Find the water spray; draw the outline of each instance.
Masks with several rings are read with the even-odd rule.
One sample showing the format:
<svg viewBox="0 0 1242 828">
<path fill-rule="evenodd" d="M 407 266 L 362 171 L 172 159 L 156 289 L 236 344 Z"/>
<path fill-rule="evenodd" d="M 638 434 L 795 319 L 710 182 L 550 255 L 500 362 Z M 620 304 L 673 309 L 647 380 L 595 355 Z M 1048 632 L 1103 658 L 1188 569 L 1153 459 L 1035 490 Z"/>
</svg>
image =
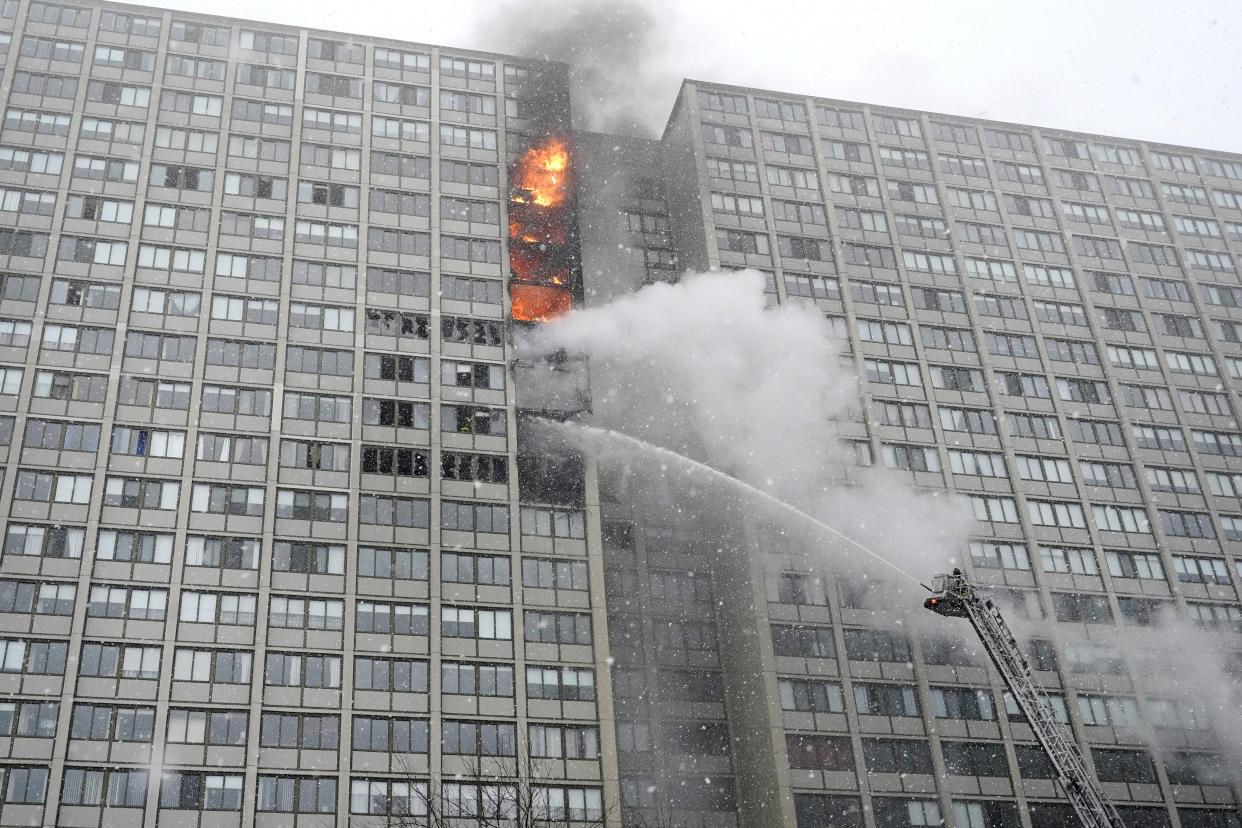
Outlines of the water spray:
<svg viewBox="0 0 1242 828">
<path fill-rule="evenodd" d="M 564 421 L 537 414 L 530 415 L 543 421 L 551 428 L 567 432 L 577 432 L 593 436 L 600 439 L 623 443 L 642 452 L 664 458 L 691 470 L 706 474 L 754 496 L 758 497 L 844 541 L 930 591 L 917 577 L 875 551 L 841 531 L 761 489 L 721 470 L 663 447 L 615 430 L 597 427 L 574 421 Z"/>
</svg>

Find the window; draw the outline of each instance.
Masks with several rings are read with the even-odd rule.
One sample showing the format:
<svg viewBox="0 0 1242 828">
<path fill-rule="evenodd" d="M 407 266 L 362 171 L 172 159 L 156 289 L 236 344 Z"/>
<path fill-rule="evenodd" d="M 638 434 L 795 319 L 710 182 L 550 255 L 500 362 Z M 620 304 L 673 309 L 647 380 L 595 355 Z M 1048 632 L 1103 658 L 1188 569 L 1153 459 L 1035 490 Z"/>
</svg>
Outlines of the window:
<svg viewBox="0 0 1242 828">
<path fill-rule="evenodd" d="M 87 608 L 87 615 L 92 617 L 125 618 L 132 620 L 164 620 L 167 608 L 167 590 L 131 588 L 118 586 L 92 585 L 90 590 Z"/>
<path fill-rule="evenodd" d="M 796 734 L 786 734 L 786 751 L 790 769 L 811 769 L 833 771 L 854 770 L 854 757 L 848 737 L 821 736 Z"/>
<path fill-rule="evenodd" d="M 1009 776 L 1009 768 L 1003 745 L 999 743 L 943 741 L 941 747 L 945 762 L 946 772 L 952 775 L 975 776 Z M 958 825 L 976 824 L 959 821 Z M 988 822 L 983 824 L 991 825 L 995 823 Z"/>
<path fill-rule="evenodd" d="M 1091 575 L 1099 574 L 1093 550 L 1084 548 L 1051 546 L 1041 545 L 1039 549 L 1043 571 L 1066 574 Z"/>
<path fill-rule="evenodd" d="M 1119 424 L 1109 421 L 1098 421 L 1086 420 L 1069 417 L 1067 421 L 1067 433 L 1074 442 L 1087 444 L 1124 446 L 1125 442 Z"/>
<path fill-rule="evenodd" d="M 990 691 L 950 687 L 931 687 L 931 695 L 936 718 L 949 718 L 995 721 L 996 715 Z"/>
<path fill-rule="evenodd" d="M 871 359 L 865 359 L 864 364 L 866 377 L 869 381 L 886 384 L 917 386 L 921 386 L 922 382 L 919 366 L 914 363 L 894 362 Z"/>
<path fill-rule="evenodd" d="M 914 686 L 856 682 L 853 684 L 855 707 L 860 715 L 916 717 L 920 715 L 916 692 Z"/>
<path fill-rule="evenodd" d="M 1238 631 L 1242 631 L 1242 611 L 1237 606 L 1225 604 L 1213 604 L 1191 601 L 1187 601 L 1187 613 L 1192 622 L 1205 629 L 1220 629 Z"/>
<path fill-rule="evenodd" d="M 879 152 L 881 163 L 886 166 L 931 170 L 931 164 L 927 153 L 920 150 L 903 149 L 895 147 L 881 146 Z"/>
<path fill-rule="evenodd" d="M 1224 432 L 1212 432 L 1192 429 L 1191 434 L 1195 447 L 1199 452 L 1212 455 L 1233 456 L 1242 455 L 1242 435 Z"/>
<path fill-rule="evenodd" d="M 973 336 L 971 332 L 963 329 L 928 325 L 920 325 L 920 334 L 923 345 L 927 348 L 935 348 L 958 351 L 972 352 L 976 350 Z"/>
<path fill-rule="evenodd" d="M 829 191 L 837 193 L 876 198 L 880 198 L 879 181 L 874 177 L 858 175 L 828 174 Z M 779 183 L 772 181 L 773 175 L 769 166 L 769 183 Z"/>
<path fill-rule="evenodd" d="M 252 595 L 242 594 L 183 591 L 180 600 L 179 621 L 193 623 L 214 623 L 218 624 L 252 626 L 255 621 L 256 596 Z"/>
<path fill-rule="evenodd" d="M 859 318 L 857 322 L 857 330 L 860 339 L 864 341 L 883 343 L 894 345 L 912 345 L 913 339 L 910 327 L 907 323 L 864 319 Z"/>
<path fill-rule="evenodd" d="M 507 533 L 509 529 L 509 506 L 441 501 L 441 529 L 469 532 Z"/>
<path fill-rule="evenodd" d="M 527 694 L 528 698 L 534 698 L 590 701 L 595 699 L 594 670 L 579 667 L 555 666 L 528 666 L 526 670 Z"/>
<path fill-rule="evenodd" d="M 187 771 L 167 771 L 161 776 L 160 808 L 199 810 L 241 811 L 243 776 L 231 774 L 211 774 Z"/>
<path fill-rule="evenodd" d="M 18 471 L 12 499 L 50 503 L 51 502 L 84 504 L 89 503 L 93 480 L 93 475 L 79 475 L 45 472 L 23 469 Z"/>
<path fill-rule="evenodd" d="M 276 517 L 289 519 L 315 521 L 343 522 L 347 519 L 349 496 L 344 494 L 287 489 L 278 489 L 276 503 Z M 367 497 L 362 499 L 362 515 L 360 519 L 362 523 L 375 522 L 365 519 L 372 514 L 367 511 Z"/>
<path fill-rule="evenodd" d="M 377 779 L 373 780 L 353 778 L 351 782 L 350 797 L 350 812 L 358 814 L 369 814 L 390 815 L 402 818 L 425 816 L 427 812 L 427 782 L 414 783 Z"/>
<path fill-rule="evenodd" d="M 580 511 L 546 509 L 524 506 L 520 510 L 520 530 L 522 534 L 549 537 L 559 537 L 581 539 L 585 537 L 585 527 L 584 514 Z"/>
<path fill-rule="evenodd" d="M 1089 486 L 1106 486 L 1114 488 L 1131 489 L 1137 488 L 1137 483 L 1132 466 L 1127 464 L 1107 463 L 1088 461 L 1080 461 L 1079 465 L 1085 484 Z"/>
<path fill-rule="evenodd" d="M 1162 491 L 1182 493 L 1200 493 L 1200 488 L 1194 469 L 1181 469 L 1152 466 L 1145 466 L 1145 473 L 1147 480 L 1153 491 Z"/>
<path fill-rule="evenodd" d="M 354 716 L 352 721 L 353 737 L 353 746 L 355 750 L 404 753 L 427 753 L 429 748 L 428 722 L 424 720 L 391 717 L 373 718 L 361 716 Z"/>
<path fill-rule="evenodd" d="M 173 535 L 161 533 L 147 533 L 147 531 L 131 531 L 115 529 L 100 529 L 95 554 L 100 559 L 110 561 L 136 561 L 145 564 L 168 564 L 173 558 Z"/>
<path fill-rule="evenodd" d="M 886 468 L 894 468 L 912 471 L 921 471 L 940 472 L 940 461 L 937 449 L 933 447 L 896 444 L 881 444 L 881 451 Z"/>
<path fill-rule="evenodd" d="M 339 656 L 320 656 L 269 652 L 266 657 L 264 676 L 264 681 L 267 686 L 278 686 L 316 688 L 339 688 L 341 684 L 341 660 Z M 371 689 L 358 680 L 356 686 L 360 689 Z"/>
<path fill-rule="evenodd" d="M 966 210 L 997 212 L 998 207 L 995 195 L 991 191 L 979 190 L 973 190 L 956 187 L 945 187 L 950 205 Z M 968 165 L 962 164 L 962 174 L 968 174 L 967 170 L 977 171 L 984 174 L 987 168 L 974 164 Z M 944 157 L 942 154 L 942 170 L 951 171 L 951 165 L 945 165 L 943 161 Z"/>
<path fill-rule="evenodd" d="M 192 190 L 210 192 L 215 180 L 215 170 L 200 169 L 195 166 L 175 166 L 167 164 L 153 164 L 150 173 L 150 185 L 158 187 L 167 187 L 174 190 Z M 229 180 L 241 178 L 235 173 L 225 174 L 225 192 L 237 192 L 236 186 L 230 189 Z"/>
<path fill-rule="evenodd" d="M 588 589 L 588 580 L 586 562 L 580 561 L 534 558 L 522 558 L 523 587 L 583 591 Z"/>
<path fill-rule="evenodd" d="M 1242 498 L 1242 473 L 1205 471 L 1209 489 L 1212 494 L 1223 497 Z"/>
<path fill-rule="evenodd" d="M 934 185 L 888 179 L 886 183 L 887 191 L 890 198 L 899 201 L 907 201 L 926 204 L 939 204 L 939 198 Z"/>
<path fill-rule="evenodd" d="M 1212 539 L 1216 537 L 1210 515 L 1206 513 L 1184 511 L 1158 510 L 1165 533 L 1171 536 Z M 1179 570 L 1179 580 L 1185 580 Z M 1175 556 L 1175 566 L 1178 560 Z"/>
<path fill-rule="evenodd" d="M 509 665 L 475 664 L 444 661 L 441 666 L 441 692 L 449 694 L 472 695 L 494 697 L 513 697 L 513 667 Z"/>
<path fill-rule="evenodd" d="M 997 176 L 1000 180 L 1021 183 L 1043 185 L 1044 181 L 1042 170 L 1038 167 L 1026 164 L 1020 164 L 1004 161 L 994 161 L 994 167 Z"/>
<path fill-rule="evenodd" d="M 280 777 L 260 775 L 258 781 L 256 808 L 259 812 L 282 812 L 334 814 L 336 810 L 337 780 L 333 778 L 321 778 L 304 776 L 292 777 Z"/>
<path fill-rule="evenodd" d="M 881 631 L 854 629 L 845 629 L 844 634 L 847 657 L 851 660 L 864 661 L 885 661 L 908 662 L 911 658 L 908 642 L 903 635 Z"/>
<path fill-rule="evenodd" d="M 778 686 L 782 709 L 789 710 L 824 712 L 844 712 L 844 701 L 841 686 L 835 682 L 812 679 L 789 679 L 783 678 L 778 680 Z"/>
<path fill-rule="evenodd" d="M 1027 551 L 1023 546 L 1005 542 L 989 541 L 970 541 L 969 548 L 973 564 L 978 568 L 1030 570 L 1030 563 Z"/>
<path fill-rule="evenodd" d="M 71 615 L 75 604 L 76 586 L 72 584 L 43 583 L 5 579 L 0 581 L 0 612 L 31 613 L 49 615 Z"/>
<path fill-rule="evenodd" d="M 249 684 L 251 679 L 252 653 L 248 652 L 224 650 L 196 650 L 179 648 L 175 651 L 173 674 L 174 681 L 213 682 L 221 684 Z"/>
<path fill-rule="evenodd" d="M 250 538 L 190 536 L 186 540 L 186 565 L 234 569 L 257 569 L 260 544 L 259 538 Z"/>
<path fill-rule="evenodd" d="M 190 362 L 194 360 L 197 341 L 195 337 L 152 333 L 140 331 L 130 331 L 125 337 L 124 356 L 129 357 L 174 362 Z"/>
<path fill-rule="evenodd" d="M 153 708 L 130 708 L 83 704 L 74 704 L 71 721 L 70 739 L 128 742 L 151 742 L 153 738 L 155 712 Z"/>
<path fill-rule="evenodd" d="M 810 627 L 772 624 L 771 629 L 771 637 L 775 655 L 808 658 L 835 658 L 836 650 L 831 628 L 823 627 Z"/>
<path fill-rule="evenodd" d="M 526 610 L 524 616 L 525 641 L 532 642 L 591 645 L 592 641 L 591 616 L 585 613 L 549 612 Z"/>
<path fill-rule="evenodd" d="M 1094 748 L 1091 751 L 1099 780 L 1106 782 L 1153 783 L 1157 782 L 1154 764 L 1148 754 L 1138 751 L 1131 751 Z"/>
<path fill-rule="evenodd" d="M 295 71 L 281 67 L 250 63 L 238 63 L 235 78 L 235 84 L 256 86 L 261 88 L 290 90 L 294 89 Z M 243 37 L 249 35 L 249 42 L 254 45 L 256 32 L 243 32 Z M 274 40 L 287 40 L 294 39 L 260 34 L 259 38 L 270 38 Z"/>
<path fill-rule="evenodd" d="M 1118 208 L 1117 212 L 1118 222 L 1122 227 L 1164 233 L 1166 228 L 1164 220 L 1161 214 Z"/>
<path fill-rule="evenodd" d="M 1152 370 L 1158 370 L 1159 366 L 1154 350 L 1141 348 L 1112 345 L 1107 345 L 1107 353 L 1112 364 L 1128 368 Z"/>
<path fill-rule="evenodd" d="M 449 755 L 458 754 L 492 756 L 516 756 L 516 726 L 510 723 L 489 723 L 470 721 L 455 721 L 447 720 L 442 722 L 442 753 Z M 531 752 L 533 756 L 544 754 L 535 753 L 538 749 L 547 747 L 546 743 L 542 744 L 532 739 Z"/>
<path fill-rule="evenodd" d="M 946 430 L 985 434 L 997 434 L 995 415 L 991 411 L 983 409 L 957 408 L 941 406 L 939 412 L 941 427 Z"/>
<path fill-rule="evenodd" d="M 150 680 L 159 678 L 161 647 L 126 646 L 115 644 L 91 643 L 83 643 L 78 671 L 80 675 L 93 677 L 124 678 Z"/>
<path fill-rule="evenodd" d="M 343 630 L 344 605 L 341 600 L 328 600 L 306 599 L 277 595 L 273 595 L 269 600 L 268 624 L 270 628 L 333 630 Z"/>
</svg>

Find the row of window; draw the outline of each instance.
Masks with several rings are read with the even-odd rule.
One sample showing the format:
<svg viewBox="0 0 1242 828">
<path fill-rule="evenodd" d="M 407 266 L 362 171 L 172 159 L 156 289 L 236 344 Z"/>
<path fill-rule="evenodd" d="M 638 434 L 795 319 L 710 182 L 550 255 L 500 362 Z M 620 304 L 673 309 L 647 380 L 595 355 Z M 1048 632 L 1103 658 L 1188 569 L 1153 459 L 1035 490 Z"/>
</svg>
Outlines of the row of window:
<svg viewBox="0 0 1242 828">
<path fill-rule="evenodd" d="M 156 711 L 154 707 L 113 706 L 79 702 L 73 705 L 69 726 L 70 740 L 148 743 L 154 742 Z M 248 710 L 175 708 L 167 711 L 166 743 L 246 747 L 250 715 Z M 259 721 L 259 747 L 310 750 L 338 750 L 343 718 L 337 714 L 262 712 Z M 411 753 L 429 753 L 429 723 L 427 719 L 354 715 L 345 724 L 351 728 L 353 750 Z M 441 753 L 514 757 L 516 745 L 515 724 L 457 720 L 442 721 Z M 555 725 L 529 724 L 529 755 L 540 758 L 598 759 L 599 752 L 597 727 L 586 725 Z M 6 736 L 55 738 L 60 703 L 23 700 L 0 704 L 0 731 Z M 512 667 L 445 664 L 445 675 L 465 668 L 485 670 L 508 669 L 510 685 L 507 693 L 481 692 L 477 695 L 512 695 Z M 566 699 L 594 699 L 594 688 L 565 685 Z M 475 695 L 475 691 L 454 687 L 443 692 Z M 583 672 L 566 667 L 567 675 Z"/>
<path fill-rule="evenodd" d="M 787 759 L 791 768 L 854 772 L 856 764 L 851 738 L 842 736 L 786 734 Z M 870 773 L 933 774 L 930 743 L 909 739 L 862 739 L 864 765 Z M 971 776 L 1010 776 L 1005 743 L 995 742 L 970 742 L 943 740 L 939 743 L 946 770 L 950 775 Z M 1156 784 L 1155 760 L 1141 751 L 1092 748 L 1092 757 L 1100 781 Z M 1218 767 L 1220 757 L 1207 753 L 1176 753 L 1164 763 L 1172 784 L 1230 785 L 1229 774 Z M 1056 772 L 1041 746 L 1016 744 L 1017 771 L 1022 778 L 1056 779 Z"/>
<path fill-rule="evenodd" d="M 1057 621 L 1102 624 L 1117 624 L 1107 594 L 1051 592 L 1052 615 Z M 768 583 L 768 601 L 795 605 L 826 606 L 828 602 L 824 581 L 807 573 L 785 573 Z M 904 638 L 883 634 L 874 639 L 868 632 L 846 630 L 845 637 L 849 659 L 909 661 L 909 644 Z M 1030 556 L 1022 544 L 998 541 L 970 541 L 971 562 L 983 569 L 1031 570 Z M 1065 574 L 1096 575 L 1100 574 L 1093 550 L 1081 547 L 1039 545 L 1042 571 Z M 1166 580 L 1159 554 L 1107 549 L 1105 556 L 1110 574 L 1118 578 Z M 1227 561 L 1204 556 L 1174 555 L 1174 571 L 1179 583 L 1230 585 L 1231 581 Z M 1171 600 L 1125 595 L 1116 597 L 1122 623 L 1152 627 L 1178 612 Z M 1191 600 L 1186 605 L 1186 616 L 1199 627 L 1242 631 L 1242 609 L 1233 604 Z M 835 651 L 828 630 L 788 630 L 788 654 L 809 657 L 834 657 Z M 1040 619 L 1048 617 L 1036 590 L 1006 588 L 997 590 L 997 598 L 1023 619 Z M 869 591 L 840 586 L 842 607 L 879 609 L 878 598 Z M 1238 577 L 1242 579 L 1242 564 L 1236 564 Z M 881 656 L 870 657 L 872 645 Z"/>
<path fill-rule="evenodd" d="M 536 819 L 564 823 L 586 823 L 603 817 L 602 797 L 600 789 L 543 785 L 534 788 L 529 797 L 519 797 L 517 785 L 500 783 L 443 782 L 437 803 L 432 803 L 426 781 L 356 778 L 350 781 L 350 813 L 392 816 L 401 819 L 426 816 L 430 808 L 451 818 L 513 819 L 520 810 L 531 808 Z M 191 811 L 241 811 L 243 800 L 243 775 L 185 770 L 164 770 L 159 780 L 159 808 Z M 62 804 L 117 808 L 144 808 L 149 771 L 136 769 L 67 767 L 60 800 Z M 333 777 L 260 775 L 257 780 L 256 811 L 267 812 L 334 814 L 337 808 L 337 780 Z M 49 770 L 44 767 L 5 766 L 5 804 L 44 804 Z"/>
<path fill-rule="evenodd" d="M 163 649 L 159 646 L 98 642 L 84 642 L 76 671 L 80 677 L 158 680 Z M 271 651 L 262 660 L 264 685 L 340 689 L 343 676 L 341 655 Z M 177 648 L 174 654 L 172 677 L 176 681 L 250 684 L 252 677 L 252 652 L 246 651 Z M 428 663 L 425 659 L 391 658 L 359 655 L 353 658 L 353 687 L 358 690 L 429 693 Z M 63 641 L 0 638 L 0 673 L 65 676 L 69 644 Z M 511 611 L 444 606 L 440 612 L 443 637 L 512 640 Z M 527 642 L 591 645 L 590 616 L 582 614 L 529 611 L 525 612 Z M 193 622 L 211 621 L 222 624 L 254 623 L 253 595 L 191 593 L 182 614 Z M 585 700 L 594 693 L 593 680 L 580 671 L 553 675 L 560 667 L 531 667 L 527 674 L 528 686 L 534 686 L 533 697 Z M 480 674 L 470 681 L 461 673 L 445 673 L 443 687 L 454 687 L 459 694 L 474 686 L 469 695 L 513 695 L 511 674 Z M 505 665 L 481 665 L 488 670 Z"/>
<path fill-rule="evenodd" d="M 168 29 L 168 43 L 192 48 L 206 46 L 226 49 L 231 47 L 232 28 L 195 21 L 174 19 Z M 333 62 L 342 68 L 352 65 L 363 66 L 366 55 L 366 44 L 311 36 L 306 39 L 306 59 Z M 269 55 L 298 56 L 301 34 L 241 28 L 237 46 L 243 50 Z M 163 26 L 160 18 L 104 10 L 101 14 L 97 30 L 106 39 L 110 39 L 105 33 L 123 34 L 138 38 L 159 38 Z M 26 18 L 30 23 L 46 23 L 65 28 L 89 29 L 92 9 L 73 6 L 33 3 Z M 389 69 L 425 74 L 431 72 L 431 57 L 429 53 L 376 46 L 373 51 L 373 66 L 377 69 Z M 445 56 L 440 57 L 438 68 L 442 76 L 494 81 L 496 77 L 495 62 Z M 504 65 L 502 74 L 507 78 L 519 81 L 525 80 L 529 69 L 520 65 Z M 35 56 L 42 56 L 37 47 L 47 39 L 31 38 L 35 43 L 27 51 Z M 83 54 L 79 50 L 57 58 L 80 62 Z M 211 78 L 211 73 L 195 72 L 194 76 Z M 143 68 L 126 64 L 127 68 Z"/>
<path fill-rule="evenodd" d="M 864 825 L 862 803 L 857 796 L 799 793 L 793 797 L 799 828 L 824 825 L 860 828 Z M 931 826 L 944 824 L 946 819 L 938 800 L 928 799 L 872 796 L 871 812 L 878 828 L 902 828 L 906 826 Z M 1018 828 L 1022 824 L 1017 803 L 994 798 L 985 800 L 957 799 L 952 800 L 952 824 L 966 828 Z M 1223 809 L 1183 807 L 1176 809 L 1180 823 L 1188 828 L 1236 828 L 1242 824 L 1235 811 Z M 1054 828 L 1071 822 L 1076 818 L 1071 807 L 1060 802 L 1044 803 L 1033 801 L 1022 807 L 1034 828 Z M 1139 828 L 1157 828 L 1170 824 L 1169 812 L 1163 807 L 1130 805 L 1116 808 L 1125 824 Z"/>
<path fill-rule="evenodd" d="M 931 119 L 931 139 L 967 147 L 987 147 L 1008 152 L 1036 153 L 1035 138 L 1029 133 Z M 1042 151 L 1054 157 L 1125 166 L 1146 172 L 1142 151 L 1136 147 L 1099 143 L 1088 144 L 1077 139 L 1042 136 Z M 753 100 L 754 113 L 758 119 L 781 121 L 788 125 L 810 124 L 806 103 L 776 100 L 755 96 Z M 822 126 L 864 133 L 867 127 L 863 111 L 818 102 L 814 107 L 815 120 Z M 697 99 L 700 110 L 743 115 L 751 113 L 751 102 L 745 95 L 709 90 L 698 90 Z M 917 117 L 907 117 L 872 112 L 871 128 L 876 134 L 918 139 L 924 137 L 921 122 Z M 1160 150 L 1149 150 L 1151 162 L 1157 170 L 1194 174 L 1198 172 L 1195 160 L 1189 155 Z M 1231 179 L 1242 179 L 1242 166 L 1234 160 L 1205 158 L 1200 161 L 1205 174 Z M 895 154 L 889 158 L 894 161 L 906 158 L 904 154 Z"/>
</svg>

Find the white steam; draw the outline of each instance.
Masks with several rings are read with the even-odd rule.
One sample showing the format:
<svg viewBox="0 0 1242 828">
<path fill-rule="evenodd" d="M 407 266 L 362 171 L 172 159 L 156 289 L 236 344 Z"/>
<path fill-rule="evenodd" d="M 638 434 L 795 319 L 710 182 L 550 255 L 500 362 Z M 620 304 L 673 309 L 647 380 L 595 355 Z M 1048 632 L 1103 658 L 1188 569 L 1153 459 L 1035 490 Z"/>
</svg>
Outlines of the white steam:
<svg viewBox="0 0 1242 828">
<path fill-rule="evenodd" d="M 768 493 L 849 535 L 920 580 L 945 567 L 964 545 L 970 525 L 969 514 L 947 493 L 918 493 L 900 474 L 855 468 L 854 449 L 842 438 L 850 410 L 858 404 L 857 380 L 852 361 L 845 360 L 821 312 L 797 304 L 765 308 L 762 275 L 752 272 L 687 276 L 677 285 L 655 284 L 601 308 L 581 310 L 539 329 L 518 345 L 523 355 L 562 349 L 589 357 L 593 387 L 594 422 L 703 462 Z M 867 556 L 845 544 L 833 543 L 830 547 L 852 557 L 831 563 L 851 570 Z M 792 532 L 814 530 L 783 514 Z"/>
</svg>

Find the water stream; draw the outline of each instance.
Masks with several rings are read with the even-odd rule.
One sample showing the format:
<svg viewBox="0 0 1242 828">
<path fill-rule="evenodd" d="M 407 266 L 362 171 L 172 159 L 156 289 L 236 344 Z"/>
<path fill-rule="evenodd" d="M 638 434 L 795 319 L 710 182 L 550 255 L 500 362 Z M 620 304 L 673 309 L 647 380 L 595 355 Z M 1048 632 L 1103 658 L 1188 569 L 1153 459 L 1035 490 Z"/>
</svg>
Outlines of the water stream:
<svg viewBox="0 0 1242 828">
<path fill-rule="evenodd" d="M 539 417 L 549 428 L 570 433 L 576 432 L 614 443 L 619 443 L 646 454 L 659 457 L 688 470 L 705 474 L 746 494 L 775 506 L 850 544 L 923 587 L 919 579 L 878 553 L 851 537 L 796 507 L 744 481 L 716 468 L 663 447 L 615 430 L 602 428 L 577 422 L 563 421 Z"/>
</svg>

